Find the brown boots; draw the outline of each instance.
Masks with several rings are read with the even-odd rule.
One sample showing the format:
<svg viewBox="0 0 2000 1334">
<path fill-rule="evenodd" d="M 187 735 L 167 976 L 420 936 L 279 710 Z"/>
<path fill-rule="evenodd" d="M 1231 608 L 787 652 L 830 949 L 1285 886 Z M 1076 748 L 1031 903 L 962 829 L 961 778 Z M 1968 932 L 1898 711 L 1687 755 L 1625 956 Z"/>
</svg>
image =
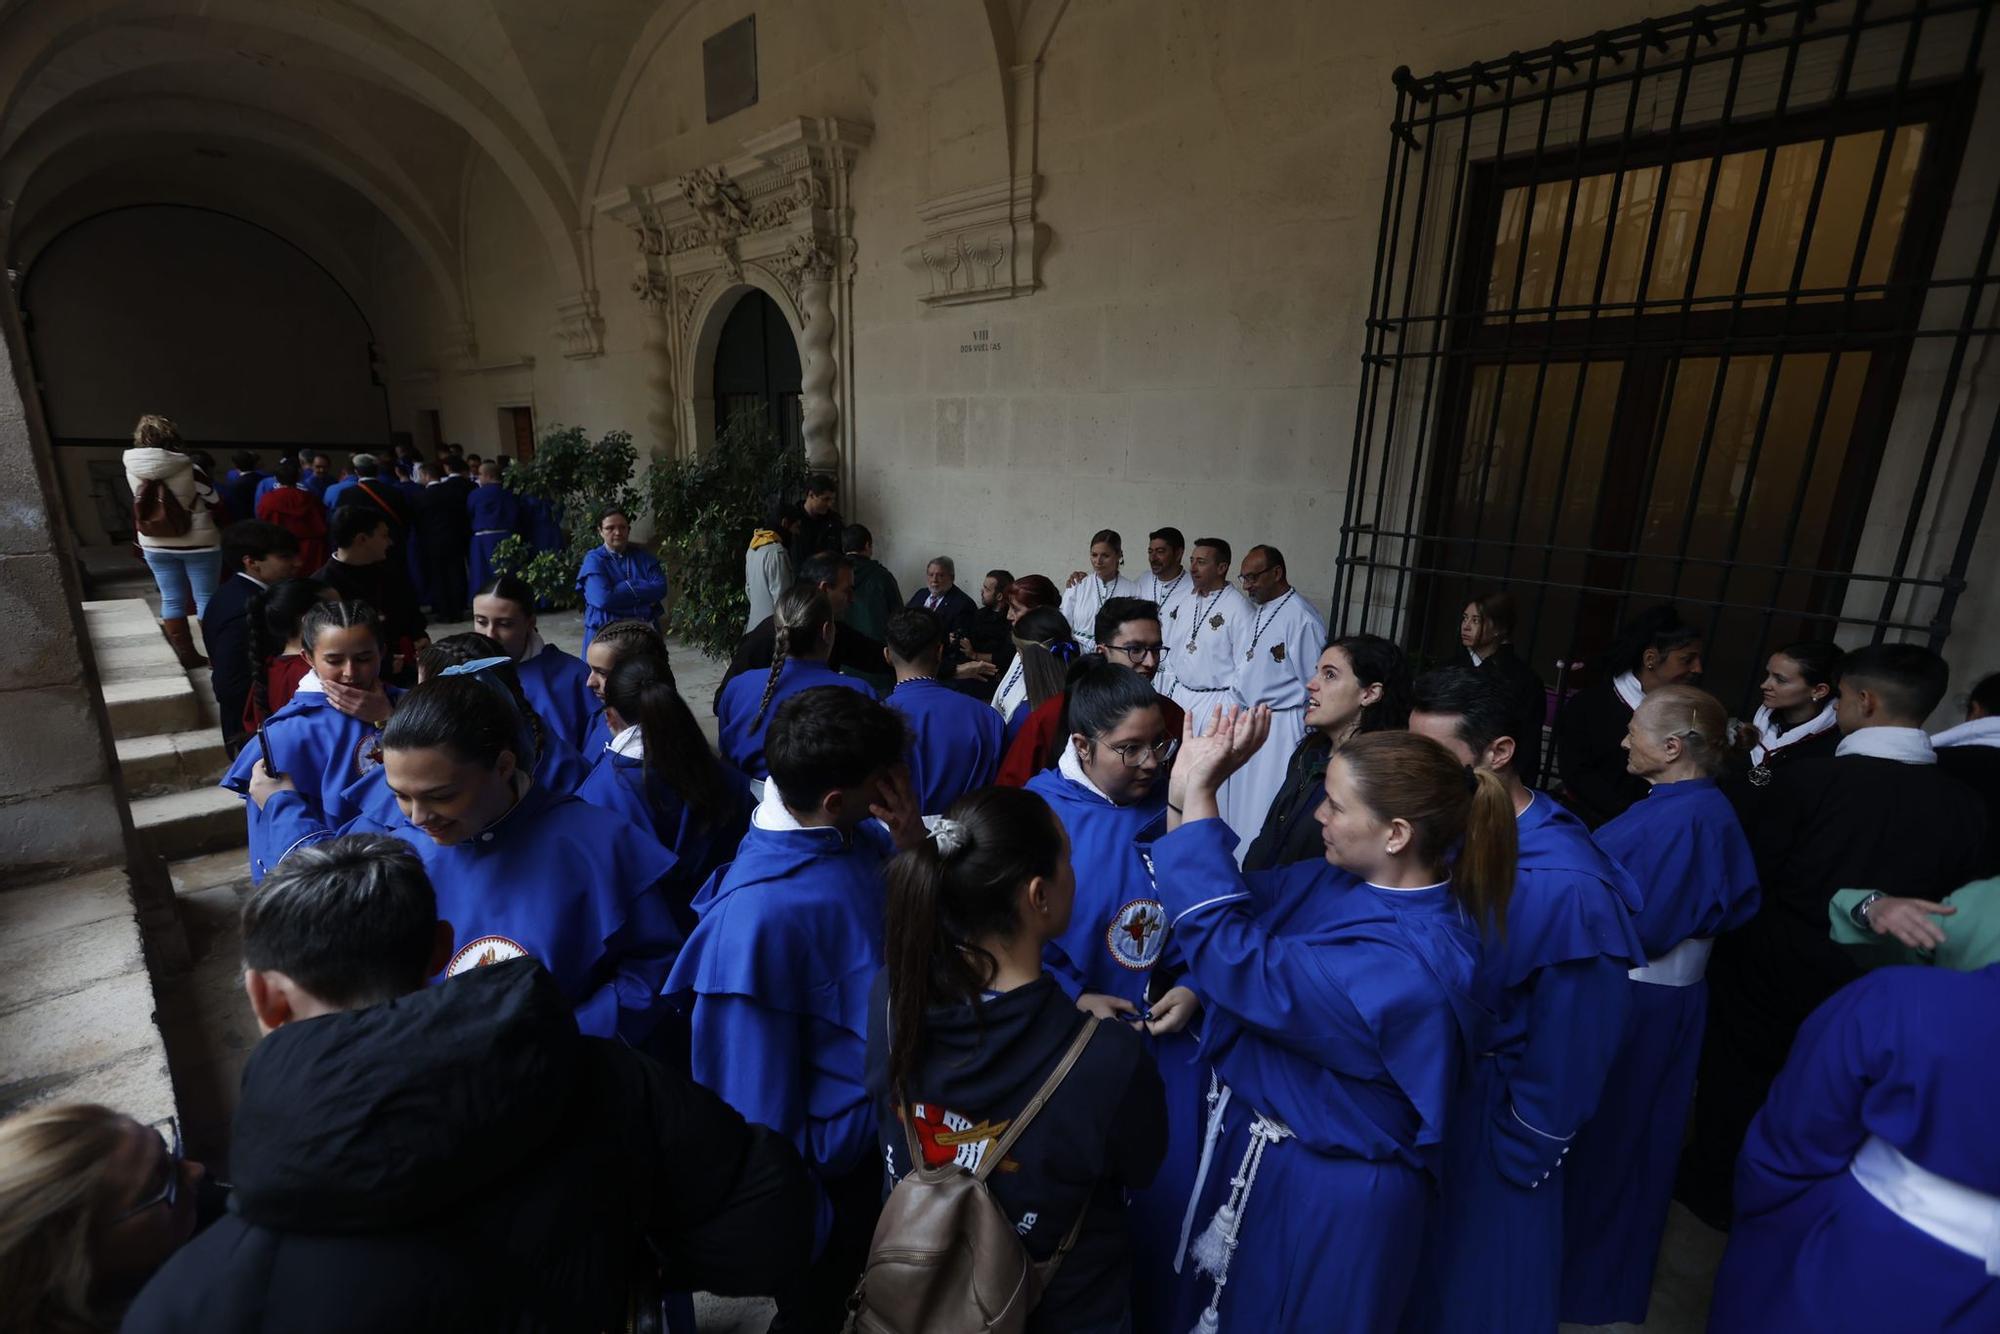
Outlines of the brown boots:
<svg viewBox="0 0 2000 1334">
<path fill-rule="evenodd" d="M 160 620 L 160 624 L 163 634 L 174 651 L 181 667 L 188 670 L 209 665 L 209 661 L 197 651 L 186 616 Z"/>
</svg>

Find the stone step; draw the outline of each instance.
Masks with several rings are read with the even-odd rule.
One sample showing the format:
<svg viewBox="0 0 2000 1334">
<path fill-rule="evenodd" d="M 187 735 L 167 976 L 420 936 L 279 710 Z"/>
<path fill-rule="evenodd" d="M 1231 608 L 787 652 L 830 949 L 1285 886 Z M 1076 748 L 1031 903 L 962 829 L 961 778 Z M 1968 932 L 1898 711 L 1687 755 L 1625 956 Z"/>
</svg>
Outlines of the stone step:
<svg viewBox="0 0 2000 1334">
<path fill-rule="evenodd" d="M 181 675 L 173 678 L 150 677 L 138 680 L 105 683 L 103 692 L 115 739 L 138 738 L 196 730 L 203 722 L 201 703 L 188 677 Z"/>
<path fill-rule="evenodd" d="M 126 875 L 120 868 L 0 891 L 0 1081 L 0 1115 L 48 1101 L 102 1102 L 147 1123 L 175 1112 L 174 1094 Z"/>
<path fill-rule="evenodd" d="M 193 731 L 122 739 L 117 742 L 116 753 L 129 795 L 135 799 L 214 786 L 228 767 L 228 759 L 218 729 L 206 727 Z"/>
<path fill-rule="evenodd" d="M 202 854 L 247 846 L 247 831 L 242 798 L 233 792 L 213 786 L 132 800 L 131 809 L 135 827 L 151 852 L 168 861 L 194 857 Z"/>
</svg>

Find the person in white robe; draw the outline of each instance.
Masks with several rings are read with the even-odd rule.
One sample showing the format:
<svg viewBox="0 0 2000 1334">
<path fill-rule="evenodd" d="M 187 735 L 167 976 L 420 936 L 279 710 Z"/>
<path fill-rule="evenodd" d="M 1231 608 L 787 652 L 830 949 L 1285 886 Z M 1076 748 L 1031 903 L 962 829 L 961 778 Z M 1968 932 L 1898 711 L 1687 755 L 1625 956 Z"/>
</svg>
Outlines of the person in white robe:
<svg viewBox="0 0 2000 1334">
<path fill-rule="evenodd" d="M 1123 560 L 1122 539 L 1116 530 L 1104 529 L 1093 536 L 1090 549 L 1090 572 L 1072 572 L 1061 602 L 1061 609 L 1077 641 L 1087 651 L 1095 649 L 1094 629 L 1098 613 L 1111 598 L 1142 596 L 1137 582 L 1119 572 Z"/>
<path fill-rule="evenodd" d="M 1137 581 L 1140 591 L 1138 596 L 1158 605 L 1164 640 L 1161 659 L 1154 681 L 1157 693 L 1167 694 L 1172 678 L 1172 659 L 1176 633 L 1185 628 L 1182 624 L 1184 609 L 1193 594 L 1193 581 L 1184 564 L 1185 540 L 1179 528 L 1168 526 L 1149 533 L 1148 558 L 1149 572 Z"/>
<path fill-rule="evenodd" d="M 1223 818 L 1239 836 L 1237 854 L 1239 865 L 1284 780 L 1289 759 L 1305 732 L 1306 687 L 1327 637 L 1324 620 L 1307 599 L 1289 584 L 1283 556 L 1275 547 L 1260 544 L 1246 553 L 1239 578 L 1254 613 L 1235 658 L 1234 694 L 1247 709 L 1266 704 L 1271 710 L 1271 730 L 1264 744 L 1229 781 L 1220 797 Z"/>
</svg>

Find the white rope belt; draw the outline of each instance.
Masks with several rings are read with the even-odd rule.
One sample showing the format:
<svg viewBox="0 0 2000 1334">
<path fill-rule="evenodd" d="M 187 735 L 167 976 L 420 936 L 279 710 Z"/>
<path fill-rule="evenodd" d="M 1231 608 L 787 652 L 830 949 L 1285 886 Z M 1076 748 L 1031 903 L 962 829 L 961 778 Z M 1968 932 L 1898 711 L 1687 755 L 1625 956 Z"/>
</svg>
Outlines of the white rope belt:
<svg viewBox="0 0 2000 1334">
<path fill-rule="evenodd" d="M 1217 1334 L 1220 1329 L 1219 1308 L 1261 1162 L 1268 1149 L 1294 1133 L 1278 1119 L 1256 1112 L 1249 1126 L 1245 1154 L 1230 1184 L 1230 1193 L 1201 1235 L 1189 1245 L 1188 1236 L 1220 1135 L 1231 1091 L 1212 1074 L 1209 1096 L 1209 1121 L 1201 1160 L 1191 1196 L 1174 1265 L 1178 1274 L 1183 1254 L 1194 1261 L 1198 1272 L 1211 1276 L 1215 1290 L 1199 1318 L 1193 1334 Z"/>
</svg>

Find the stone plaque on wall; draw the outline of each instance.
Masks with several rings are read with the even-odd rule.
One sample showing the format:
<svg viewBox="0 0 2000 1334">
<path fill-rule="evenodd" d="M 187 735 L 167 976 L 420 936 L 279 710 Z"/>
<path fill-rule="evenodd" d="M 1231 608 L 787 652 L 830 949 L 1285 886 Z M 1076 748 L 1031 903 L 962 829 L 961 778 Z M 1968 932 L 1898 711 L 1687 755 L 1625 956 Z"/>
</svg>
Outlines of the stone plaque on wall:
<svg viewBox="0 0 2000 1334">
<path fill-rule="evenodd" d="M 703 41 L 703 66 L 707 121 L 711 124 L 755 104 L 758 99 L 755 18 L 753 13 Z"/>
</svg>

